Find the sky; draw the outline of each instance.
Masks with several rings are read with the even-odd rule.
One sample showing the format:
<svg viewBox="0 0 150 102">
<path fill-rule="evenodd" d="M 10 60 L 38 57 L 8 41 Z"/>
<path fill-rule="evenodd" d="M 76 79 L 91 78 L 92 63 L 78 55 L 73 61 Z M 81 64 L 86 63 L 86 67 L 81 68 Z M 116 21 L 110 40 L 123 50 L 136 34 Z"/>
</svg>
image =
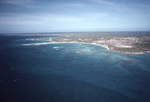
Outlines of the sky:
<svg viewBox="0 0 150 102">
<path fill-rule="evenodd" d="M 0 0 L 0 33 L 19 33 L 42 32 L 70 32 L 91 31 L 150 31 L 150 0 Z"/>
</svg>

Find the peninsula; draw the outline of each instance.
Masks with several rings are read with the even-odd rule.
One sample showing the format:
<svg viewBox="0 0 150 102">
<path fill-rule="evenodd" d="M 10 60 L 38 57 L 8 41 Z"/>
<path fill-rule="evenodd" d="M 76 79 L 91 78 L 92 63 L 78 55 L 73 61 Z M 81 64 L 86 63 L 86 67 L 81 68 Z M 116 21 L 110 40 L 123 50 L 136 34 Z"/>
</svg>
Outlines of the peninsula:
<svg viewBox="0 0 150 102">
<path fill-rule="evenodd" d="M 105 46 L 109 51 L 116 52 L 124 53 L 129 54 L 141 54 L 145 52 L 150 52 L 150 33 L 66 33 L 62 34 L 58 34 L 56 35 L 61 35 L 61 37 L 47 38 L 32 38 L 27 40 L 41 40 L 54 42 L 65 43 L 80 43 L 93 44 L 103 46 Z M 63 34 L 66 37 L 62 37 Z"/>
<path fill-rule="evenodd" d="M 122 53 L 131 54 L 142 54 L 146 52 L 150 52 L 150 33 L 140 33 L 142 32 L 136 33 L 108 33 L 100 33 L 94 32 L 96 33 L 90 32 L 92 33 L 87 32 L 89 33 L 66 33 L 48 34 L 22 34 L 25 36 L 46 36 L 46 38 L 31 38 L 27 40 L 38 40 L 54 42 L 65 43 L 82 43 L 98 45 L 106 47 L 109 51 Z M 56 37 L 47 37 L 49 36 L 58 36 Z M 18 36 L 16 35 L 18 34 L 14 35 L 13 33 L 13 36 Z M 10 35 L 12 36 L 12 34 Z"/>
</svg>

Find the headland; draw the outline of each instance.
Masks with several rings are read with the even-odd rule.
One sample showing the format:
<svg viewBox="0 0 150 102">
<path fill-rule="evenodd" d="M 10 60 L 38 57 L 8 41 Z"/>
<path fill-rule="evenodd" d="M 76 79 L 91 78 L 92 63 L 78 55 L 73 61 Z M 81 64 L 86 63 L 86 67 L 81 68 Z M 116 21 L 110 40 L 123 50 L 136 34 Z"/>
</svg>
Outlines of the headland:
<svg viewBox="0 0 150 102">
<path fill-rule="evenodd" d="M 79 43 L 92 44 L 102 46 L 106 48 L 110 51 L 112 52 L 116 52 L 128 54 L 142 54 L 146 52 L 150 52 L 150 33 L 143 33 L 141 32 L 137 33 L 132 32 L 134 33 L 96 33 L 90 32 L 92 33 L 69 33 L 45 34 L 36 34 L 28 35 L 30 34 L 25 34 L 25 36 L 50 36 L 54 35 L 59 36 L 61 37 L 55 37 L 37 38 L 31 38 L 26 40 L 40 40 L 53 42 L 60 43 Z"/>
</svg>

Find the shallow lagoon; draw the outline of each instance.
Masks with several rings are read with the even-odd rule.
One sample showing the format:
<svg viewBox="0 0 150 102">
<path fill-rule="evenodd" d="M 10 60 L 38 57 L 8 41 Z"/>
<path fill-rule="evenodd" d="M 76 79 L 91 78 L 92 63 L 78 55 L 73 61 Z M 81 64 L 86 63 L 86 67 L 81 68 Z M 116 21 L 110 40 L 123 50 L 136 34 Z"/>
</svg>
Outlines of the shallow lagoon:
<svg viewBox="0 0 150 102">
<path fill-rule="evenodd" d="M 109 52 L 106 48 L 95 45 L 84 44 L 74 43 L 56 43 L 40 41 L 32 41 L 24 40 L 31 37 L 6 37 L 0 36 L 3 37 L 3 42 L 1 39 L 0 58 L 0 100 L 3 102 L 149 102 L 150 100 L 150 63 L 150 53 L 140 54 L 124 54 L 112 52 Z M 23 44 L 28 44 L 28 46 L 24 46 Z"/>
</svg>

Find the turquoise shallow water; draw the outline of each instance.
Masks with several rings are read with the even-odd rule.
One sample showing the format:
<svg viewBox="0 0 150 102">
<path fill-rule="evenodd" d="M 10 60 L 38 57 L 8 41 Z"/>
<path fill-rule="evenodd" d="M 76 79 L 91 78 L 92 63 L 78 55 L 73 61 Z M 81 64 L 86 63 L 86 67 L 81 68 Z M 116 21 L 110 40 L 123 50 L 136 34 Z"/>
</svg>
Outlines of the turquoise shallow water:
<svg viewBox="0 0 150 102">
<path fill-rule="evenodd" d="M 150 54 L 148 53 L 136 55 L 132 54 L 124 54 L 112 52 L 109 52 L 106 48 L 94 45 L 74 43 L 56 43 L 40 41 L 32 41 L 24 40 L 31 37 L 9 37 L 1 36 L 2 41 L 1 39 L 0 58 L 0 100 L 3 102 L 150 102 L 150 62 Z"/>
</svg>

